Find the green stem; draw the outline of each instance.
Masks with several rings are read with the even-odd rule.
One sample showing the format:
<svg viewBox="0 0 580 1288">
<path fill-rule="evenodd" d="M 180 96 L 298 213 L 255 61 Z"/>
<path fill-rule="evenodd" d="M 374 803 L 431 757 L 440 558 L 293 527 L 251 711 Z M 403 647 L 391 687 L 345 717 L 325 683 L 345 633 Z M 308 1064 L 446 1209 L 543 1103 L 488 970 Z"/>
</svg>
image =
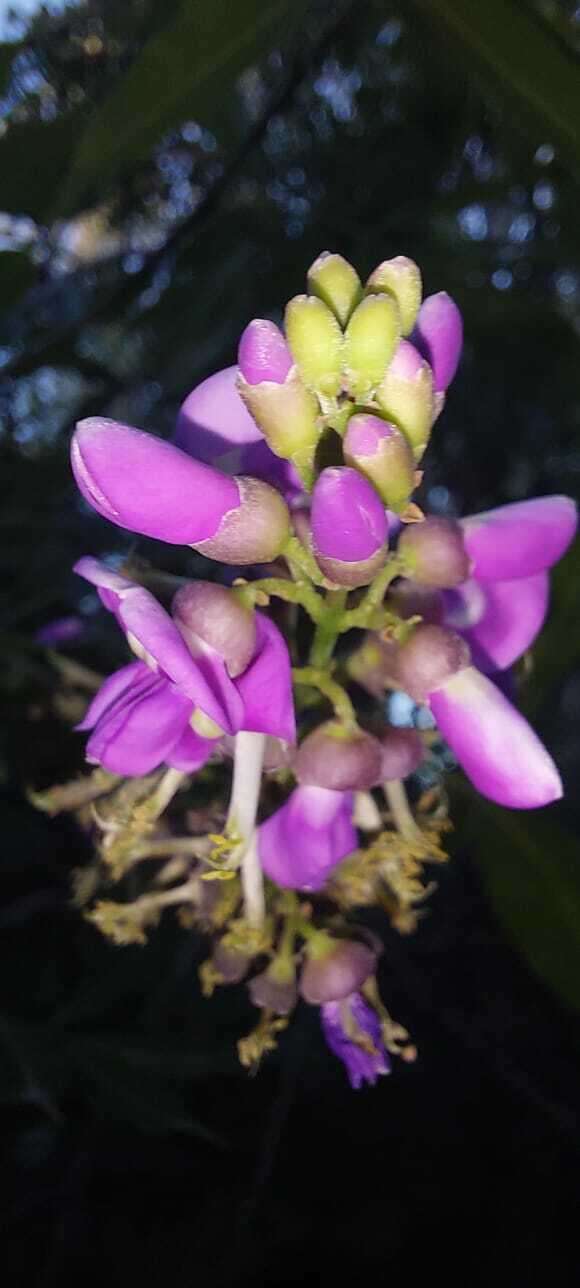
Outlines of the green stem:
<svg viewBox="0 0 580 1288">
<path fill-rule="evenodd" d="M 319 621 L 324 610 L 324 602 L 314 589 L 304 581 L 292 582 L 284 578 L 271 578 L 260 579 L 241 587 L 236 587 L 236 594 L 252 607 L 256 601 L 260 602 L 260 596 L 264 595 L 277 597 L 288 602 L 300 604 L 315 622 Z"/>
<path fill-rule="evenodd" d="M 293 668 L 292 675 L 295 683 L 316 689 L 326 697 L 332 705 L 338 718 L 345 724 L 349 726 L 356 726 L 356 715 L 350 699 L 343 687 L 331 678 L 329 673 L 311 666 L 300 668 Z"/>
<path fill-rule="evenodd" d="M 312 553 L 297 536 L 293 535 L 288 540 L 287 544 L 282 553 L 291 568 L 293 564 L 293 574 L 298 571 L 316 586 L 323 587 L 327 584 L 323 575 Z"/>
<path fill-rule="evenodd" d="M 318 622 L 310 650 L 309 662 L 311 666 L 317 668 L 325 666 L 331 658 L 337 637 L 342 629 L 342 622 L 345 615 L 344 611 L 348 590 L 328 591 L 321 616 Z"/>
<path fill-rule="evenodd" d="M 399 559 L 394 555 L 385 565 L 370 584 L 365 594 L 357 607 L 343 614 L 340 630 L 345 631 L 355 627 L 366 627 L 370 625 L 377 610 L 382 604 L 386 590 L 391 582 L 402 573 Z"/>
</svg>

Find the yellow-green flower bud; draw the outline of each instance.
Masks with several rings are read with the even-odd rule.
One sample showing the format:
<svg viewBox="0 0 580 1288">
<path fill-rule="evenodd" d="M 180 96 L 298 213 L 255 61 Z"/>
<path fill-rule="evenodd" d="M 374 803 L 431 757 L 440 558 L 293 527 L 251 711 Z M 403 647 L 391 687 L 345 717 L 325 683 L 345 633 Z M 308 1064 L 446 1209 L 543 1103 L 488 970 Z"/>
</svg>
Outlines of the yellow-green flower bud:
<svg viewBox="0 0 580 1288">
<path fill-rule="evenodd" d="M 239 393 L 249 411 L 261 430 L 271 450 L 281 458 L 292 460 L 308 483 L 308 474 L 312 475 L 314 455 L 320 434 L 320 428 L 318 423 L 319 407 L 316 398 L 303 384 L 297 372 L 294 368 L 283 384 L 265 381 L 255 385 L 248 384 L 240 374 L 237 384 Z"/>
<path fill-rule="evenodd" d="M 343 357 L 346 387 L 352 396 L 363 401 L 373 393 L 382 380 L 400 337 L 400 318 L 398 306 L 393 297 L 385 294 L 368 295 L 356 308 L 348 324 L 345 335 Z"/>
<path fill-rule="evenodd" d="M 323 251 L 308 270 L 307 281 L 309 292 L 320 299 L 333 311 L 341 326 L 345 327 L 353 310 L 362 298 L 362 287 L 359 276 L 351 264 L 339 254 Z"/>
<path fill-rule="evenodd" d="M 328 397 L 336 397 L 340 391 L 342 382 L 342 363 L 341 359 L 343 340 L 342 331 L 334 315 L 322 300 L 315 296 L 300 295 L 295 297 L 288 303 L 285 314 L 285 326 L 286 338 L 301 376 L 306 386 Z"/>
<path fill-rule="evenodd" d="M 415 486 L 414 461 L 412 451 L 406 439 L 399 429 L 376 416 L 362 413 L 350 418 L 344 440 L 344 458 L 346 463 L 360 472 L 371 482 L 387 507 L 396 512 L 403 511 Z"/>
<path fill-rule="evenodd" d="M 399 344 L 392 361 L 376 393 L 376 399 L 384 413 L 403 431 L 413 450 L 416 462 L 420 460 L 427 446 L 435 416 L 435 409 L 432 370 L 410 342 L 403 340 Z"/>
<path fill-rule="evenodd" d="M 365 294 L 383 292 L 393 294 L 399 307 L 401 322 L 401 331 L 403 336 L 409 335 L 413 329 L 421 303 L 422 295 L 422 283 L 420 270 L 413 260 L 405 256 L 397 256 L 378 265 L 369 278 L 365 287 Z"/>
</svg>

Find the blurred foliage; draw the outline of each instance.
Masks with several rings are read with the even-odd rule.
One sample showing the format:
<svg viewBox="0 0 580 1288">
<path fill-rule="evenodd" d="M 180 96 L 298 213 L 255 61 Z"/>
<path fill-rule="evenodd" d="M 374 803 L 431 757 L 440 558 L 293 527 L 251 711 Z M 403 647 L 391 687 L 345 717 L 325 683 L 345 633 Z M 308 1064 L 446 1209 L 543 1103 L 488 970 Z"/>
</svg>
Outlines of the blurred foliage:
<svg viewBox="0 0 580 1288">
<path fill-rule="evenodd" d="M 90 514 L 70 483 L 66 445 L 74 418 L 99 412 L 170 434 L 179 402 L 198 380 L 234 359 L 237 336 L 252 315 L 278 317 L 284 300 L 302 288 L 305 267 L 325 247 L 342 251 L 365 273 L 384 257 L 404 251 L 422 264 L 427 290 L 449 289 L 466 313 L 466 353 L 426 462 L 423 503 L 441 513 L 463 513 L 547 491 L 580 492 L 580 252 L 575 175 L 580 167 L 580 26 L 576 5 L 498 0 L 311 0 L 306 3 L 209 0 L 93 0 L 40 11 L 0 48 L 0 302 L 1 527 L 0 576 L 7 588 L 1 677 L 6 701 L 2 777 L 45 783 L 82 769 L 80 742 L 53 713 L 54 674 L 33 633 L 50 618 L 78 612 L 86 631 L 73 656 L 104 671 L 120 659 L 96 600 L 69 571 L 80 553 L 133 549 L 129 537 Z M 20 871 L 29 841 L 19 815 L 8 828 L 13 848 L 3 925 L 29 1008 L 18 1017 L 10 967 L 4 977 L 6 1040 L 15 1098 L 38 1097 L 49 1118 L 76 1098 L 108 1106 L 102 1112 L 159 1128 L 222 1138 L 219 1123 L 196 1112 L 191 1083 L 211 1068 L 230 1078 L 232 1040 L 244 1018 L 197 1004 L 193 979 L 199 947 L 183 931 L 155 937 L 152 947 L 118 954 L 62 907 L 78 836 L 41 831 L 48 858 Z M 521 677 L 520 694 L 564 771 L 568 801 L 539 819 L 502 814 L 458 790 L 458 848 L 478 865 L 499 920 L 526 961 L 571 1006 L 579 1003 L 580 870 L 573 837 L 580 823 L 578 560 L 575 550 L 555 573 L 552 617 Z M 189 554 L 139 542 L 139 552 L 178 572 L 193 567 Z M 22 943 L 34 935 L 36 948 L 22 960 Z"/>
</svg>

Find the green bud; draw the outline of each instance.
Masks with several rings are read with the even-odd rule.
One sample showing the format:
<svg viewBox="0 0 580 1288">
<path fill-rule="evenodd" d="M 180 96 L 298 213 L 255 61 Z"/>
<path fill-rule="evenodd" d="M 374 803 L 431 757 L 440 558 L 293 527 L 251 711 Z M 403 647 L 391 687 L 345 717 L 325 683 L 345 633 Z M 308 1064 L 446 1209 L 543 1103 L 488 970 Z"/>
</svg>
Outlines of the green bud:
<svg viewBox="0 0 580 1288">
<path fill-rule="evenodd" d="M 344 440 L 344 458 L 346 463 L 359 471 L 371 482 L 387 507 L 396 512 L 403 511 L 415 486 L 415 474 L 413 453 L 405 437 L 397 427 L 382 420 L 376 416 L 364 413 L 353 416 L 349 422 Z"/>
<path fill-rule="evenodd" d="M 336 397 L 341 390 L 341 355 L 343 340 L 341 329 L 334 315 L 322 300 L 314 296 L 301 295 L 293 298 L 286 307 L 285 318 L 286 338 L 301 376 L 306 386 L 328 397 Z"/>
<path fill-rule="evenodd" d="M 420 460 L 428 443 L 435 414 L 432 371 L 428 363 L 423 360 L 413 345 L 404 340 L 399 344 L 392 361 L 376 393 L 376 400 L 384 413 L 399 426 L 412 446 L 416 461 Z"/>
<path fill-rule="evenodd" d="M 281 458 L 292 460 L 308 483 L 307 474 L 312 475 L 314 455 L 321 431 L 318 421 L 319 407 L 316 398 L 303 384 L 298 373 L 293 371 L 282 385 L 266 381 L 256 385 L 249 384 L 240 376 L 238 380 L 238 390 L 247 408 L 261 430 L 271 450 Z"/>
<path fill-rule="evenodd" d="M 400 318 L 398 306 L 393 297 L 385 294 L 368 295 L 358 306 L 349 321 L 345 336 L 343 357 L 347 388 L 353 397 L 363 400 L 370 396 L 381 382 L 392 357 L 400 335 Z"/>
<path fill-rule="evenodd" d="M 405 256 L 397 256 L 378 265 L 369 278 L 365 287 L 365 293 L 385 292 L 393 295 L 398 303 L 401 319 L 401 331 L 403 336 L 409 335 L 414 326 L 422 299 L 422 283 L 420 270 L 413 260 Z"/>
<path fill-rule="evenodd" d="M 342 327 L 346 326 L 351 313 L 362 297 L 362 288 L 359 276 L 351 264 L 339 254 L 323 251 L 308 270 L 307 281 L 309 292 L 320 299 L 332 310 Z"/>
</svg>

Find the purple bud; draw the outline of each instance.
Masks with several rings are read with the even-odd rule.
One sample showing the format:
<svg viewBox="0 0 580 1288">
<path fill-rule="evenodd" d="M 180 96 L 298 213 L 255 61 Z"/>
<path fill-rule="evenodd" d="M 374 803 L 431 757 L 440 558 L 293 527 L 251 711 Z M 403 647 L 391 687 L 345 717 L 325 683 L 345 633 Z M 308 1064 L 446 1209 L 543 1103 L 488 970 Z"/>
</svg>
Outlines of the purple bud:
<svg viewBox="0 0 580 1288">
<path fill-rule="evenodd" d="M 278 1014 L 287 1015 L 296 1005 L 298 993 L 294 965 L 292 961 L 283 956 L 279 956 L 274 958 L 267 968 L 248 982 L 248 989 L 252 1001 L 255 1006 L 270 1010 Z"/>
<path fill-rule="evenodd" d="M 245 670 L 254 654 L 256 646 L 256 626 L 254 613 L 233 591 L 214 583 L 199 581 L 186 583 L 175 595 L 172 605 L 172 615 L 182 635 L 194 654 L 199 651 L 200 642 L 215 650 L 224 660 L 230 676 L 234 678 Z"/>
<path fill-rule="evenodd" d="M 240 982 L 246 975 L 251 961 L 251 957 L 239 951 L 228 946 L 221 940 L 216 943 L 211 958 L 212 965 L 222 978 L 224 983 L 233 984 Z"/>
<path fill-rule="evenodd" d="M 289 511 L 284 500 L 277 490 L 261 480 L 248 476 L 239 476 L 234 480 L 238 490 L 239 502 L 238 507 L 227 512 L 214 536 L 206 540 L 193 543 L 198 551 L 215 560 L 239 565 L 271 562 L 281 553 L 287 543 L 291 531 Z"/>
<path fill-rule="evenodd" d="M 360 729 L 349 730 L 339 720 L 323 723 L 304 739 L 297 752 L 293 767 L 296 777 L 302 784 L 322 787 L 336 791 L 364 789 L 376 785 L 381 779 L 381 746 L 377 739 Z"/>
<path fill-rule="evenodd" d="M 273 322 L 262 319 L 254 319 L 247 326 L 241 336 L 238 351 L 238 362 L 241 373 L 247 383 L 253 386 L 265 381 L 283 384 L 293 364 L 293 359 L 289 348 L 280 329 Z"/>
<path fill-rule="evenodd" d="M 384 507 L 374 488 L 358 471 L 347 467 L 329 467 L 320 474 L 313 491 L 311 516 L 313 549 L 317 560 L 325 575 L 338 584 L 353 587 L 367 584 L 386 561 L 388 549 L 388 522 Z"/>
<path fill-rule="evenodd" d="M 359 989 L 376 968 L 376 953 L 368 946 L 356 941 L 346 940 L 334 940 L 325 932 L 321 932 L 307 943 L 308 958 L 302 970 L 299 987 L 302 996 L 309 1004 L 318 1005 L 342 999 Z"/>
<path fill-rule="evenodd" d="M 415 771 L 424 758 L 425 750 L 420 736 L 416 730 L 392 727 L 380 739 L 383 754 L 381 774 L 381 781 L 387 781 L 405 778 Z"/>
<path fill-rule="evenodd" d="M 414 342 L 430 364 L 433 371 L 434 387 L 437 392 L 445 391 L 455 375 L 461 353 L 463 338 L 463 326 L 461 313 L 452 298 L 445 292 L 440 292 L 425 299 L 420 309 L 413 338 Z"/>
<path fill-rule="evenodd" d="M 389 590 L 387 598 L 387 606 L 403 620 L 407 620 L 412 617 L 419 616 L 427 623 L 439 625 L 445 620 L 445 624 L 454 626 L 458 624 L 448 620 L 443 596 L 437 590 L 404 578 L 399 578 Z"/>
<path fill-rule="evenodd" d="M 386 506 L 396 512 L 404 509 L 415 486 L 415 473 L 413 453 L 405 437 L 398 428 L 374 415 L 358 413 L 349 420 L 344 440 L 344 458 L 347 464 L 354 467 L 368 478 L 378 492 Z"/>
<path fill-rule="evenodd" d="M 400 647 L 396 664 L 396 675 L 401 688 L 420 703 L 459 672 L 470 665 L 470 650 L 465 641 L 456 633 L 438 625 L 420 624 Z"/>
<path fill-rule="evenodd" d="M 377 400 L 384 413 L 397 424 L 404 433 L 414 452 L 415 460 L 419 460 L 426 449 L 435 417 L 433 386 L 433 376 L 429 365 L 410 342 L 401 340 L 376 394 Z"/>
<path fill-rule="evenodd" d="M 457 521 L 443 517 L 432 516 L 419 523 L 405 526 L 399 538 L 397 554 L 403 559 L 406 575 L 425 586 L 443 589 L 456 587 L 470 576 L 471 563 L 464 544 L 462 528 Z"/>
</svg>

